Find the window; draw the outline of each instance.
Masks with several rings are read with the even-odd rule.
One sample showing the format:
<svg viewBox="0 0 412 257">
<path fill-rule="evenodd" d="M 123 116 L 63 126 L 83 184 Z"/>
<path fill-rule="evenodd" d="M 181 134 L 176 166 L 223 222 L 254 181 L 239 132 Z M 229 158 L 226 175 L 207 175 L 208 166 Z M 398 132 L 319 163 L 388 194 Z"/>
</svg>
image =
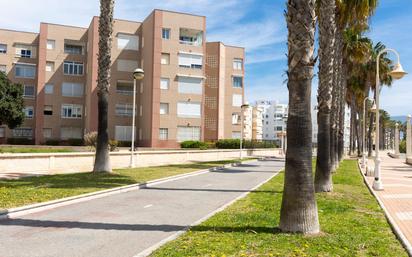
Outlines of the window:
<svg viewBox="0 0 412 257">
<path fill-rule="evenodd" d="M 241 59 L 234 59 L 233 62 L 233 69 L 236 70 L 242 70 L 243 64 L 243 60 Z"/>
<path fill-rule="evenodd" d="M 140 93 L 143 94 L 144 86 L 142 81 L 140 81 Z"/>
<path fill-rule="evenodd" d="M 242 95 L 238 94 L 234 94 L 232 97 L 232 106 L 237 107 L 241 107 L 242 103 Z"/>
<path fill-rule="evenodd" d="M 25 117 L 29 119 L 32 119 L 34 115 L 34 110 L 33 106 L 28 106 L 23 109 L 23 110 L 25 114 Z"/>
<path fill-rule="evenodd" d="M 6 73 L 7 71 L 7 66 L 5 65 L 0 65 L 0 71 Z"/>
<path fill-rule="evenodd" d="M 138 36 L 129 34 L 118 33 L 117 36 L 117 48 L 120 50 L 139 50 L 138 47 L 138 42 L 139 40 Z"/>
<path fill-rule="evenodd" d="M 233 125 L 240 124 L 241 118 L 240 114 L 238 113 L 233 113 L 232 116 L 232 123 Z"/>
<path fill-rule="evenodd" d="M 169 89 L 169 85 L 170 81 L 169 78 L 161 78 L 160 81 L 160 89 L 164 89 L 165 90 Z"/>
<path fill-rule="evenodd" d="M 142 116 L 143 116 L 143 109 L 142 105 L 140 105 L 139 110 L 139 115 Z"/>
<path fill-rule="evenodd" d="M 83 84 L 78 83 L 64 82 L 63 81 L 62 88 L 62 96 L 71 97 L 79 97 L 83 96 L 84 88 Z"/>
<path fill-rule="evenodd" d="M 0 53 L 2 53 L 6 54 L 7 52 L 7 45 L 5 44 L 0 44 Z"/>
<path fill-rule="evenodd" d="M 52 136 L 52 128 L 43 128 L 43 137 L 46 138 L 51 138 Z"/>
<path fill-rule="evenodd" d="M 120 141 L 131 141 L 132 135 L 132 126 L 115 126 L 115 140 Z"/>
<path fill-rule="evenodd" d="M 240 139 L 241 137 L 241 133 L 237 131 L 233 131 L 232 134 L 232 139 Z"/>
<path fill-rule="evenodd" d="M 170 39 L 170 29 L 166 28 L 162 28 L 162 38 L 165 39 Z"/>
<path fill-rule="evenodd" d="M 35 75 L 36 69 L 34 65 L 22 64 L 16 64 L 15 67 L 15 75 L 16 77 L 27 78 L 35 78 Z"/>
<path fill-rule="evenodd" d="M 132 117 L 133 113 L 133 105 L 131 104 L 116 104 L 115 109 L 115 111 L 117 116 Z"/>
<path fill-rule="evenodd" d="M 67 75 L 83 75 L 83 63 L 77 62 L 68 61 L 64 61 L 64 74 Z"/>
<path fill-rule="evenodd" d="M 133 95 L 133 82 L 129 81 L 117 81 L 116 87 L 116 91 L 118 94 L 127 95 Z"/>
<path fill-rule="evenodd" d="M 68 104 L 62 104 L 61 110 L 61 114 L 62 118 L 81 118 L 82 116 L 82 105 Z"/>
<path fill-rule="evenodd" d="M 62 127 L 60 131 L 61 133 L 60 137 L 64 140 L 67 139 L 82 139 L 83 137 L 82 128 L 78 127 Z"/>
<path fill-rule="evenodd" d="M 12 136 L 16 138 L 32 138 L 33 136 L 33 132 L 32 128 L 16 128 L 12 130 Z"/>
<path fill-rule="evenodd" d="M 55 40 L 47 40 L 46 48 L 49 50 L 51 50 L 55 49 Z"/>
<path fill-rule="evenodd" d="M 283 131 L 283 127 L 281 126 L 276 126 L 275 130 L 278 131 Z"/>
<path fill-rule="evenodd" d="M 169 104 L 167 103 L 160 103 L 160 113 L 161 115 L 165 115 L 169 113 Z"/>
<path fill-rule="evenodd" d="M 232 78 L 232 83 L 233 87 L 238 88 L 242 88 L 243 86 L 243 79 L 242 77 L 234 76 Z"/>
<path fill-rule="evenodd" d="M 64 46 L 64 53 L 69 54 L 75 54 L 79 55 L 83 54 L 83 47 L 82 45 L 78 45 L 65 43 Z"/>
<path fill-rule="evenodd" d="M 52 115 L 53 115 L 53 109 L 52 105 L 45 105 L 44 108 L 44 112 L 43 110 L 44 115 L 49 115 L 47 116 Z"/>
<path fill-rule="evenodd" d="M 201 46 L 203 41 L 202 39 L 203 33 L 202 31 L 190 29 L 182 28 L 180 28 L 179 35 L 179 39 L 181 44 L 186 44 L 196 46 Z"/>
<path fill-rule="evenodd" d="M 31 45 L 21 44 L 16 44 L 15 47 L 16 51 L 16 55 L 17 57 L 28 58 L 34 58 L 35 56 L 34 51 L 35 53 L 35 47 Z"/>
<path fill-rule="evenodd" d="M 201 54 L 195 54 L 179 53 L 178 56 L 178 62 L 180 67 L 191 68 L 198 69 L 202 69 L 202 66 L 203 58 Z"/>
<path fill-rule="evenodd" d="M 200 127 L 182 126 L 178 126 L 177 129 L 177 141 L 180 142 L 190 140 L 199 141 L 200 139 Z"/>
<path fill-rule="evenodd" d="M 161 64 L 165 65 L 169 65 L 170 63 L 170 54 L 166 53 L 162 53 L 161 56 Z"/>
<path fill-rule="evenodd" d="M 178 92 L 182 94 L 194 94 L 201 95 L 202 93 L 203 88 L 202 87 L 202 80 L 201 78 L 185 77 L 180 76 L 179 78 L 178 76 Z"/>
<path fill-rule="evenodd" d="M 137 67 L 138 69 L 138 63 L 137 61 L 129 60 L 118 59 L 117 62 L 117 70 L 119 71 L 128 72 L 132 73 Z"/>
<path fill-rule="evenodd" d="M 53 72 L 54 70 L 54 62 L 46 62 L 46 71 L 49 72 Z"/>
<path fill-rule="evenodd" d="M 23 86 L 24 88 L 23 93 L 23 97 L 30 98 L 34 98 L 35 94 L 35 87 L 32 85 L 25 85 Z"/>
<path fill-rule="evenodd" d="M 52 84 L 46 84 L 44 90 L 46 95 L 47 94 L 53 94 L 54 89 L 54 85 Z"/>
<path fill-rule="evenodd" d="M 5 127 L 0 127 L 0 138 L 4 138 L 5 136 Z"/>
<path fill-rule="evenodd" d="M 178 102 L 177 105 L 177 113 L 178 117 L 198 118 L 202 117 L 201 116 L 201 107 L 200 103 L 184 102 Z"/>
<path fill-rule="evenodd" d="M 168 140 L 168 128 L 159 128 L 159 140 Z"/>
</svg>

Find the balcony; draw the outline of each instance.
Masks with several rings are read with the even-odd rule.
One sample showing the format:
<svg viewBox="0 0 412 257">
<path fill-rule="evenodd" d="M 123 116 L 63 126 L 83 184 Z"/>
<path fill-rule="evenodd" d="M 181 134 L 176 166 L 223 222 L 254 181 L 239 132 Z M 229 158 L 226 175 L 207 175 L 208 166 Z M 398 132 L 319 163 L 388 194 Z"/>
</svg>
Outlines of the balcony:
<svg viewBox="0 0 412 257">
<path fill-rule="evenodd" d="M 180 29 L 179 40 L 180 44 L 190 45 L 195 46 L 201 46 L 203 42 L 203 31 L 191 29 L 182 28 Z"/>
</svg>

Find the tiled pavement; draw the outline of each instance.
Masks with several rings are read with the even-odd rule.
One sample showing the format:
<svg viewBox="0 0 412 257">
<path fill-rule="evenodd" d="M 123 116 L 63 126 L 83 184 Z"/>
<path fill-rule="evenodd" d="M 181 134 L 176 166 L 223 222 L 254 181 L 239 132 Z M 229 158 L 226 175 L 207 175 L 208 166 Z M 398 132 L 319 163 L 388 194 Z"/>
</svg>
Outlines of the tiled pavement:
<svg viewBox="0 0 412 257">
<path fill-rule="evenodd" d="M 409 244 L 412 244 L 412 166 L 405 163 L 405 159 L 394 159 L 382 153 L 381 156 L 382 161 L 381 164 L 381 178 L 384 189 L 383 191 L 374 191 L 377 196 L 383 204 L 396 224 L 409 242 Z M 372 186 L 374 178 L 372 177 L 366 177 L 368 184 Z M 369 160 L 369 165 L 373 165 L 373 160 Z"/>
</svg>

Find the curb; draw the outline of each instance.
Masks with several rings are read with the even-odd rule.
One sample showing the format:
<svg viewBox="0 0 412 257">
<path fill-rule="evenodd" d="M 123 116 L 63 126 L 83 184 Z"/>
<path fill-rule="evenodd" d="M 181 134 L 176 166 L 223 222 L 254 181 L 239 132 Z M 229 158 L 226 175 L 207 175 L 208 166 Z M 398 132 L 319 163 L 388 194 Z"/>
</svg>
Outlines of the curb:
<svg viewBox="0 0 412 257">
<path fill-rule="evenodd" d="M 243 198 L 244 198 L 250 193 L 254 191 L 261 186 L 269 181 L 280 173 L 280 172 L 285 169 L 280 169 L 267 179 L 257 185 L 249 190 L 249 191 L 242 194 L 237 197 L 229 202 L 225 204 L 208 214 L 202 218 L 196 221 L 185 228 L 166 238 L 148 248 L 133 256 L 134 257 L 146 257 L 150 255 L 156 250 L 165 244 L 176 239 L 181 235 L 188 231 L 191 227 L 198 225 L 210 218 L 216 214 L 224 210 L 231 205 L 237 201 Z"/>
<path fill-rule="evenodd" d="M 395 222 L 393 218 L 382 202 L 374 191 L 372 187 L 367 183 L 366 177 L 363 173 L 360 165 L 360 161 L 358 159 L 358 167 L 361 174 L 363 178 L 363 180 L 370 192 L 375 198 L 383 211 L 384 211 L 385 215 L 385 216 L 391 227 L 393 231 L 407 252 L 410 257 L 412 257 L 412 247 L 410 243 L 399 227 Z"/>
<path fill-rule="evenodd" d="M 227 164 L 210 168 L 209 169 L 199 170 L 183 174 L 176 175 L 157 179 L 142 183 L 138 183 L 109 189 L 78 195 L 54 200 L 50 201 L 32 204 L 14 208 L 0 210 L 0 220 L 4 220 L 42 211 L 73 204 L 100 198 L 116 194 L 137 190 L 153 185 L 185 178 L 219 170 L 226 168 L 239 166 L 240 164 L 244 164 L 257 161 L 257 159 Z"/>
</svg>

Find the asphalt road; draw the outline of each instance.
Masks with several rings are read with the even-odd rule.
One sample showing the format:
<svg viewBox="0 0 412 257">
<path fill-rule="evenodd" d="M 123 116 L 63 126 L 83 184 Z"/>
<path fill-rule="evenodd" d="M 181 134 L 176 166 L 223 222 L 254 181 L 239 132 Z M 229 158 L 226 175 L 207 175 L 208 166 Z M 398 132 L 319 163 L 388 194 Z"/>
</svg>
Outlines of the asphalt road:
<svg viewBox="0 0 412 257">
<path fill-rule="evenodd" d="M 270 178 L 284 166 L 284 162 L 280 160 L 265 160 L 217 171 L 157 184 L 146 188 L 108 196 L 19 217 L 12 219 L 0 221 L 0 257 L 47 257 L 84 256 L 90 257 L 99 256 L 110 257 L 119 256 L 123 257 L 140 255 L 170 237 L 240 196 Z"/>
</svg>

